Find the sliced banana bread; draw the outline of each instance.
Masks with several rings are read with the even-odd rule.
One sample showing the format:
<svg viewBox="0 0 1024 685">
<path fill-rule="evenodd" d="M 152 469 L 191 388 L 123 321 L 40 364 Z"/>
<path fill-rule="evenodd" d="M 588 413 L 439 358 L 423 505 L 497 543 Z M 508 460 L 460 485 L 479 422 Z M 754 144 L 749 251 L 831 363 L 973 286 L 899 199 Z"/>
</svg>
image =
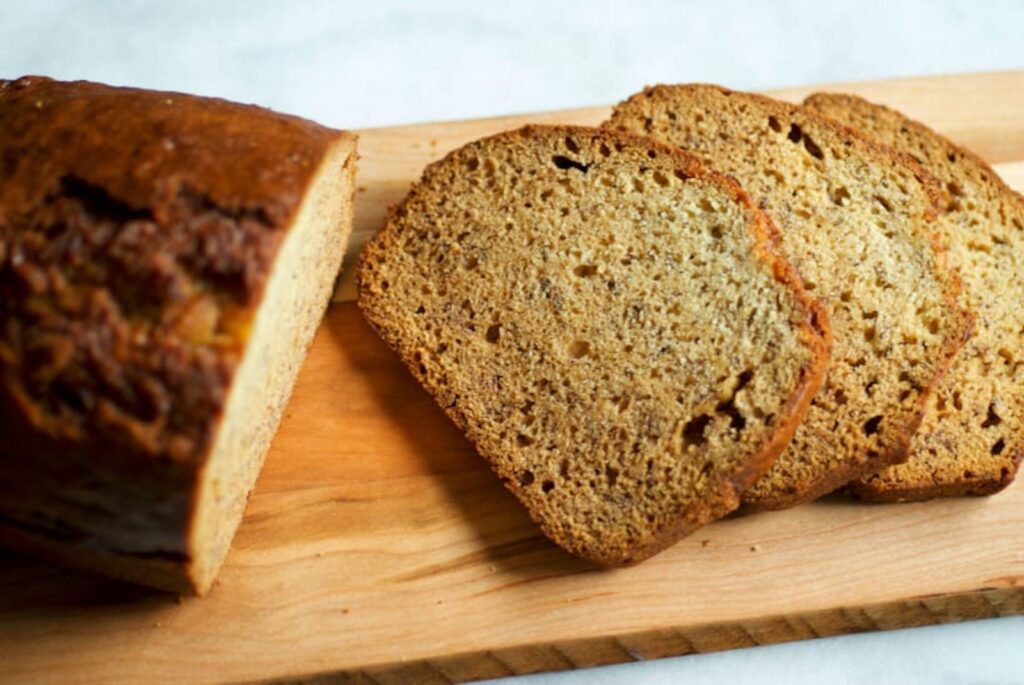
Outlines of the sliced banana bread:
<svg viewBox="0 0 1024 685">
<path fill-rule="evenodd" d="M 706 85 L 651 87 L 617 106 L 607 128 L 650 135 L 706 159 L 716 168 L 735 177 L 780 228 L 783 251 L 799 272 L 807 289 L 828 306 L 835 342 L 826 388 L 819 393 L 787 452 L 743 497 L 750 509 L 783 508 L 814 499 L 860 476 L 905 459 L 909 441 L 921 418 L 927 394 L 970 332 L 970 320 L 958 302 L 958 282 L 940 262 L 931 233 L 937 195 L 922 172 L 837 125 L 794 105 Z"/>
<path fill-rule="evenodd" d="M 773 228 L 733 181 L 707 170 L 694 158 L 650 140 L 592 128 L 529 127 L 468 144 L 432 165 L 364 251 L 358 274 L 359 302 L 365 316 L 485 457 L 550 538 L 576 555 L 605 565 L 639 562 L 698 527 L 738 507 L 740 493 L 769 467 L 788 441 L 825 374 L 828 328 L 816 304 L 805 296 L 792 269 L 775 255 Z"/>
<path fill-rule="evenodd" d="M 1024 282 L 1019 271 L 1024 261 L 1024 199 L 1007 187 L 984 161 L 926 127 L 892 110 L 849 95 L 817 94 L 805 101 L 807 108 L 856 128 L 862 133 L 915 158 L 946 185 L 946 208 L 934 225 L 948 250 L 948 262 L 960 272 L 967 300 L 977 317 L 977 333 L 958 355 L 946 377 L 930 400 L 923 424 L 913 440 L 909 461 L 851 483 L 852 492 L 865 500 L 882 501 L 919 500 L 942 496 L 992 494 L 1006 487 L 1013 479 L 1024 456 L 1024 307 Z"/>
<path fill-rule="evenodd" d="M 180 94 L 29 77 L 0 83 L 0 544 L 130 580 L 184 593 L 208 591 L 225 556 L 304 357 L 329 300 L 350 227 L 355 160 L 355 136 L 259 108 Z"/>
</svg>

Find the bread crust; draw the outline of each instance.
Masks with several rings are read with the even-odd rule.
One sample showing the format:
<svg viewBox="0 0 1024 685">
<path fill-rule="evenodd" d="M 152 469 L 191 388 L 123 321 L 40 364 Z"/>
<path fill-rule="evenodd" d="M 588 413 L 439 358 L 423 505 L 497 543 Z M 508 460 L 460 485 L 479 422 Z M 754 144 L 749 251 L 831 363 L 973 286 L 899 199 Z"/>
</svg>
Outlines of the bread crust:
<svg viewBox="0 0 1024 685">
<path fill-rule="evenodd" d="M 0 349 L 0 517 L 7 539 L 21 549 L 34 537 L 39 553 L 174 590 L 201 589 L 191 567 L 190 528 L 211 446 L 219 428 L 235 370 L 242 358 L 276 255 L 328 148 L 354 136 L 264 109 L 208 98 L 30 76 L 0 83 Z"/>
<path fill-rule="evenodd" d="M 884 504 L 918 502 L 943 498 L 977 496 L 989 496 L 997 494 L 1013 483 L 1024 459 L 1024 450 L 1016 450 L 1011 456 L 1012 468 L 1001 471 L 998 476 L 974 480 L 965 479 L 934 482 L 921 481 L 904 485 L 896 483 L 876 483 L 872 476 L 862 478 L 849 484 L 846 491 L 862 502 Z"/>
<path fill-rule="evenodd" d="M 531 495 L 514 474 L 491 457 L 501 447 L 474 431 L 473 419 L 464 411 L 463 402 L 450 401 L 442 383 L 427 375 L 418 346 L 391 321 L 374 266 L 398 248 L 396 242 L 407 207 L 423 190 L 431 176 L 453 163 L 462 150 L 455 151 L 427 168 L 402 205 L 392 208 L 384 226 L 363 251 L 357 273 L 358 303 L 370 325 L 398 354 L 416 378 L 460 429 L 465 431 L 507 486 L 526 506 L 531 516 L 551 539 L 574 554 L 597 564 L 618 566 L 637 563 L 653 555 L 694 530 L 736 508 L 740 494 L 769 468 L 788 442 L 825 376 L 832 334 L 826 314 L 818 302 L 803 291 L 798 274 L 777 252 L 778 233 L 764 213 L 756 209 L 735 180 L 712 171 L 696 158 L 646 138 L 581 127 L 529 126 L 480 140 L 470 145 L 486 145 L 495 141 L 574 137 L 612 147 L 626 145 L 656 151 L 657 157 L 669 159 L 682 177 L 708 179 L 757 217 L 750 229 L 756 236 L 758 260 L 770 269 L 774 279 L 792 291 L 803 313 L 801 338 L 813 351 L 809 365 L 801 372 L 800 380 L 783 407 L 771 438 L 735 472 L 721 475 L 704 501 L 688 503 L 672 521 L 650 528 L 626 547 L 588 546 L 582 537 L 568 535 L 531 505 Z"/>
</svg>

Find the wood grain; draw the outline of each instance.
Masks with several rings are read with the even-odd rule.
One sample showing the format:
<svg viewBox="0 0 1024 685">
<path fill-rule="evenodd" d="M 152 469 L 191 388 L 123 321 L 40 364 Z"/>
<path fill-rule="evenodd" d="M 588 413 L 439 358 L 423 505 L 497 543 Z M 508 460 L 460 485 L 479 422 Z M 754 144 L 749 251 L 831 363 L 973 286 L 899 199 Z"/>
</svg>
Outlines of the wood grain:
<svg viewBox="0 0 1024 685">
<path fill-rule="evenodd" d="M 260 681 L 282 679 L 364 683 L 440 683 L 710 651 L 830 635 L 1024 613 L 1024 483 L 993 498 L 868 507 L 833 497 L 787 512 L 730 518 L 707 527 L 649 562 L 630 569 L 600 570 L 569 557 L 548 542 L 386 347 L 374 336 L 352 303 L 333 305 L 319 333 L 219 583 L 206 599 L 177 598 L 22 559 L 0 556 L 0 680 L 23 682 Z M 997 161 L 1004 177 L 1024 187 L 1024 72 L 900 81 L 843 87 L 899 104 Z M 465 140 L 525 120 L 505 119 L 364 132 L 359 214 L 363 232 L 381 216 L 383 202 L 400 194 L 426 160 Z M 571 121 L 596 121 L 604 110 L 544 115 Z M 795 98 L 811 89 L 784 93 Z"/>
</svg>

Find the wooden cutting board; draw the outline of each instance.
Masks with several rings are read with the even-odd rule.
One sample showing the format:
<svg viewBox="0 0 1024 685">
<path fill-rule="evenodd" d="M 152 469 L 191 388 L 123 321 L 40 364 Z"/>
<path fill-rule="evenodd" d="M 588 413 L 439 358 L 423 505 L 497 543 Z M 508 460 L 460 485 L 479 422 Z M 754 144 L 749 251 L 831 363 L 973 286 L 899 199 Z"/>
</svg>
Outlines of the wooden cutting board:
<svg viewBox="0 0 1024 685">
<path fill-rule="evenodd" d="M 178 598 L 8 556 L 0 557 L 0 679 L 22 681 L 240 681 L 308 678 L 333 682 L 438 683 L 710 651 L 822 636 L 1024 613 L 1024 482 L 995 497 L 884 506 L 861 505 L 835 497 L 786 512 L 733 518 L 713 524 L 639 567 L 608 571 L 574 560 L 548 542 L 464 440 L 366 325 L 351 302 L 333 304 L 315 342 L 219 583 L 206 599 Z M 853 91 L 900 108 L 983 154 L 1018 188 L 1024 187 L 1024 71 L 839 85 L 828 89 Z M 426 162 L 475 137 L 529 122 L 598 123 L 609 108 L 362 131 L 356 245 L 378 228 L 387 203 L 398 201 Z M 814 89 L 776 91 L 775 95 L 796 100 Z M 352 295 L 347 277 L 339 288 L 339 301 Z"/>
</svg>

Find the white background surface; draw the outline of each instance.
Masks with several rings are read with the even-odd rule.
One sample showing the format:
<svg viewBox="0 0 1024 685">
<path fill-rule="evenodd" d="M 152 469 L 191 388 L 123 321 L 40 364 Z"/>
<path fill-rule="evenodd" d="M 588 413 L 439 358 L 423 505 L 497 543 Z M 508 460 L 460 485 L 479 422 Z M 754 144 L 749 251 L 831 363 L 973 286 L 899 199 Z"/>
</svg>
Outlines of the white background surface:
<svg viewBox="0 0 1024 685">
<path fill-rule="evenodd" d="M 502 3 L 443 1 L 416 3 L 379 2 L 132 2 L 5 0 L 0 5 L 0 78 L 37 74 L 208 94 L 264 105 L 346 128 L 535 111 L 616 102 L 647 83 L 697 80 L 750 89 L 887 77 L 1024 67 L 1024 1 L 848 1 L 841 4 L 817 1 L 573 2 L 530 0 Z M 838 638 L 518 679 L 516 685 L 547 683 L 837 683 L 1024 683 L 1024 617 L 966 624 Z"/>
</svg>

